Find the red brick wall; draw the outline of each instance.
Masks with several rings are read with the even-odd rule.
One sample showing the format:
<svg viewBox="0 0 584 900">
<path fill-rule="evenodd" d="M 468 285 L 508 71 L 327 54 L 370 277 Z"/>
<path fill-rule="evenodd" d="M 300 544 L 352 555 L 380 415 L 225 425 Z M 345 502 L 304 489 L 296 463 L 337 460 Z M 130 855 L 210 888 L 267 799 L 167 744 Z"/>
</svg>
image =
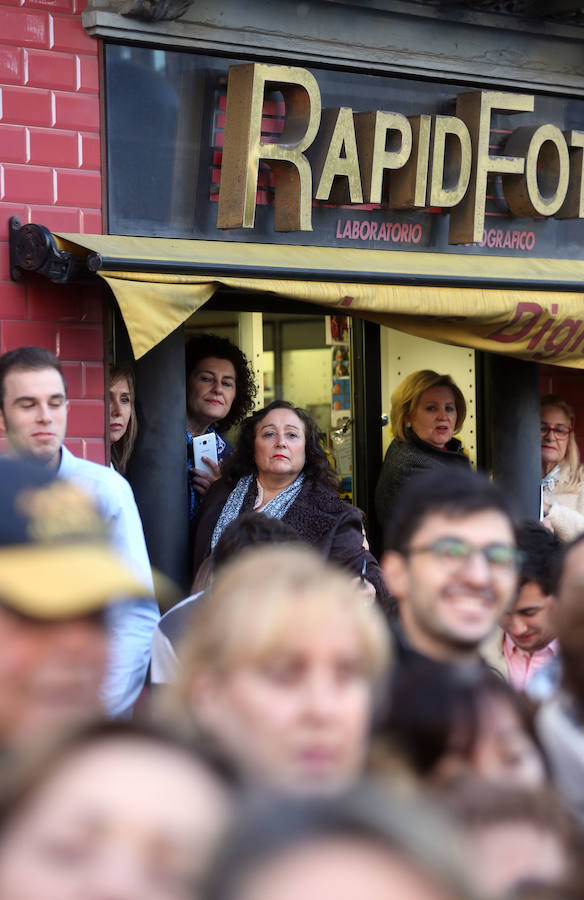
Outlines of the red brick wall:
<svg viewBox="0 0 584 900">
<path fill-rule="evenodd" d="M 23 344 L 43 345 L 56 352 L 63 362 L 71 400 L 67 444 L 73 452 L 99 462 L 104 462 L 104 335 L 103 294 L 99 287 L 92 289 L 54 286 L 47 283 L 21 284 L 10 281 L 7 235 L 9 216 L 17 215 L 21 221 L 42 223 L 54 231 L 98 233 L 102 230 L 99 116 L 98 43 L 84 32 L 80 17 L 85 0 L 0 0 L 0 353 Z"/>
</svg>

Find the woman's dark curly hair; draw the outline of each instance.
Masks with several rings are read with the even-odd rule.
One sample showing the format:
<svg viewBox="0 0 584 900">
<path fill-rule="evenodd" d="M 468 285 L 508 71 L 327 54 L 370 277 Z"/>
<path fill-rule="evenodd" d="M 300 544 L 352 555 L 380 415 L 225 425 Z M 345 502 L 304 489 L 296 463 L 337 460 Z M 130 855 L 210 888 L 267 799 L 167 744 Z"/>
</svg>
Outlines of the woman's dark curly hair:
<svg viewBox="0 0 584 900">
<path fill-rule="evenodd" d="M 200 361 L 209 357 L 230 361 L 234 367 L 236 375 L 236 394 L 229 413 L 218 424 L 219 430 L 225 431 L 242 420 L 252 410 L 257 389 L 251 365 L 240 349 L 227 339 L 213 334 L 204 333 L 191 338 L 187 343 L 185 349 L 186 382 L 188 387 L 189 378 Z"/>
<path fill-rule="evenodd" d="M 277 400 L 260 410 L 256 411 L 242 423 L 235 449 L 224 462 L 223 475 L 234 485 L 240 478 L 257 472 L 254 451 L 254 443 L 258 425 L 273 409 L 284 409 L 291 410 L 300 418 L 304 425 L 306 462 L 303 471 L 308 479 L 320 483 L 330 489 L 338 490 L 339 481 L 320 442 L 317 424 L 307 412 L 300 408 L 294 407 L 289 401 Z"/>
</svg>

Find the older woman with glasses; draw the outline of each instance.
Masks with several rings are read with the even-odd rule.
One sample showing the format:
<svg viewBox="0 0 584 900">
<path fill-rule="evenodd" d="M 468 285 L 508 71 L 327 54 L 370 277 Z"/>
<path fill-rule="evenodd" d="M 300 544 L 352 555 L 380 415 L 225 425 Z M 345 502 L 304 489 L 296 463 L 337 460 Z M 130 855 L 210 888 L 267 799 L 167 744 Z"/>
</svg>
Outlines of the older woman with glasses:
<svg viewBox="0 0 584 900">
<path fill-rule="evenodd" d="M 584 468 L 580 463 L 580 457 L 574 434 L 574 412 L 571 406 L 561 398 L 551 394 L 543 397 L 541 403 L 541 445 L 544 524 L 562 539 L 568 542 L 584 532 Z"/>
</svg>

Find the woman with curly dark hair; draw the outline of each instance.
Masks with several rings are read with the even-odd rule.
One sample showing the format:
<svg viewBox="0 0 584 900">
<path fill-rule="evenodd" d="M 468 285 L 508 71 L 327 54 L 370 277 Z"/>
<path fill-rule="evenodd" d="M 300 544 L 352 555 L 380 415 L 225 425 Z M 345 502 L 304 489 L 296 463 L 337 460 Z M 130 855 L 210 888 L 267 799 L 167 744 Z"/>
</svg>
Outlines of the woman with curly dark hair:
<svg viewBox="0 0 584 900">
<path fill-rule="evenodd" d="M 254 381 L 253 371 L 242 351 L 227 339 L 211 334 L 201 334 L 187 342 L 185 355 L 186 373 L 187 429 L 186 435 L 189 482 L 189 519 L 193 520 L 197 515 L 201 500 L 213 482 L 221 476 L 220 462 L 232 451 L 232 447 L 220 434 L 239 422 L 251 411 L 257 388 Z M 203 456 L 204 468 L 194 468 L 193 439 L 204 434 L 214 435 L 217 461 Z"/>
<path fill-rule="evenodd" d="M 242 424 L 236 449 L 225 463 L 223 477 L 210 487 L 202 505 L 195 536 L 194 555 L 194 573 L 213 550 L 225 528 L 241 514 L 255 510 L 280 519 L 292 526 L 302 539 L 359 577 L 365 589 L 372 585 L 381 603 L 389 613 L 389 599 L 377 561 L 369 551 L 364 534 L 361 511 L 338 496 L 338 480 L 319 441 L 317 425 L 307 413 L 288 402 L 278 400 L 255 412 Z"/>
</svg>

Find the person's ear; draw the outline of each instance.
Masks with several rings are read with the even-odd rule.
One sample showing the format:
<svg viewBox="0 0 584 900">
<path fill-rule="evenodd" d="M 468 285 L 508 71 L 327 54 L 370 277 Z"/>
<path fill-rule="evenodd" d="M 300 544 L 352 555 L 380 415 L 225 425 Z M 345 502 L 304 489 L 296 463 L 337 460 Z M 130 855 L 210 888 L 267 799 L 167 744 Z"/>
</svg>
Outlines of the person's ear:
<svg viewBox="0 0 584 900">
<path fill-rule="evenodd" d="M 3 412 L 1 408 L 0 409 L 0 430 L 1 430 L 5 433 L 7 430 L 6 424 Z"/>
<path fill-rule="evenodd" d="M 409 577 L 408 576 L 408 568 L 406 558 L 401 554 L 395 551 L 386 551 L 381 558 L 381 566 L 386 586 L 391 595 L 399 599 L 407 594 Z"/>
</svg>

